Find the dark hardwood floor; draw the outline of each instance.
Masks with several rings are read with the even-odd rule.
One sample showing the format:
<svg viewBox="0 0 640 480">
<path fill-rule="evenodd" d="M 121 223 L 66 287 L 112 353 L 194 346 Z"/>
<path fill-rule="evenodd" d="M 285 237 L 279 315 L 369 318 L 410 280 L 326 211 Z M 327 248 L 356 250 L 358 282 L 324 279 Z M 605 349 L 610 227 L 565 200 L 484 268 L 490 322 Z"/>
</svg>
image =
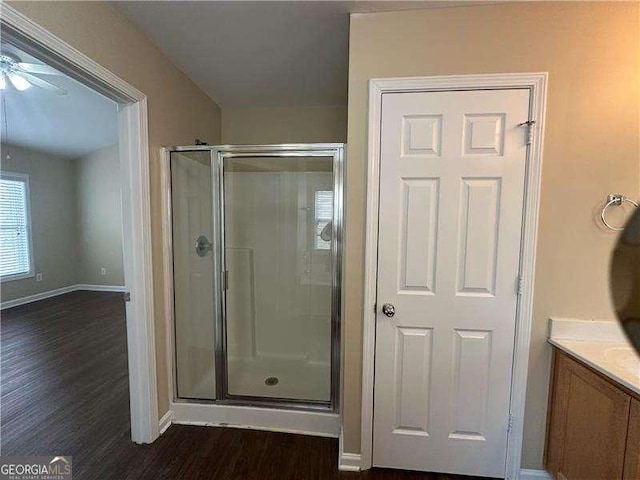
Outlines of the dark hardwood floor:
<svg viewBox="0 0 640 480">
<path fill-rule="evenodd" d="M 479 477 L 465 477 L 376 469 L 361 473 L 337 472 L 337 439 L 235 429 L 172 425 L 153 445 L 135 445 L 130 440 L 127 359 L 124 303 L 121 293 L 74 292 L 69 294 L 2 311 L 0 370 L 1 383 L 0 444 L 2 455 L 73 455 L 73 479 L 119 479 L 312 480 L 461 480 L 465 478 L 479 480 Z"/>
</svg>

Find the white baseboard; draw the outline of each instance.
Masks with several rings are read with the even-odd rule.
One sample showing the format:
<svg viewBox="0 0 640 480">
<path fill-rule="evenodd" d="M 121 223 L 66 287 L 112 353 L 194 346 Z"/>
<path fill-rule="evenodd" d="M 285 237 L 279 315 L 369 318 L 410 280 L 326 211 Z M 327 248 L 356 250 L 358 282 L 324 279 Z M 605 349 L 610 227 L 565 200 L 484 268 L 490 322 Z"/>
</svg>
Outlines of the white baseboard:
<svg viewBox="0 0 640 480">
<path fill-rule="evenodd" d="M 341 471 L 361 471 L 361 454 L 347 453 L 344 452 L 343 434 L 342 427 L 341 429 L 339 439 L 339 448 L 338 469 Z"/>
<path fill-rule="evenodd" d="M 72 292 L 76 290 L 76 285 L 72 285 L 64 287 L 20 298 L 1 302 L 0 307 L 1 310 L 45 299 L 61 295 Z"/>
<path fill-rule="evenodd" d="M 172 410 L 169 410 L 159 421 L 159 435 L 161 435 L 171 426 L 172 422 L 173 414 Z"/>
<path fill-rule="evenodd" d="M 341 453 L 339 460 L 338 469 L 341 471 L 361 471 L 361 454 Z"/>
<path fill-rule="evenodd" d="M 0 310 L 22 305 L 53 297 L 80 290 L 85 291 L 96 291 L 119 292 L 125 292 L 126 288 L 123 286 L 97 285 L 79 284 L 71 285 L 48 291 L 16 299 L 0 302 Z"/>
<path fill-rule="evenodd" d="M 279 409 L 225 405 L 172 402 L 170 406 L 173 413 L 172 423 L 189 425 L 210 426 L 251 429 L 318 436 L 331 437 L 335 438 L 339 436 L 340 418 L 338 414 L 312 411 L 298 411 Z"/>
<path fill-rule="evenodd" d="M 126 292 L 126 286 L 101 285 L 77 284 L 76 286 L 76 290 L 87 291 L 94 291 L 115 292 Z"/>
<path fill-rule="evenodd" d="M 519 475 L 519 480 L 554 480 L 551 474 L 544 470 L 525 469 L 521 469 Z"/>
</svg>

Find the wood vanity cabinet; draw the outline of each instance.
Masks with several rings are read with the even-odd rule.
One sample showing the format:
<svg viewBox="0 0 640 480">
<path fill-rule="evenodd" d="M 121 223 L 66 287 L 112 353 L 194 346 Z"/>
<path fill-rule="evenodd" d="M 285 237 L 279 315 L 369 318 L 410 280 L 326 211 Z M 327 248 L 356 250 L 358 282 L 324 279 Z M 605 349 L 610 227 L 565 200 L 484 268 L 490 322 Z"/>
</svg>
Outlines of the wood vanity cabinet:
<svg viewBox="0 0 640 480">
<path fill-rule="evenodd" d="M 551 389 L 549 399 L 549 412 L 545 458 L 546 467 L 556 480 L 640 480 L 640 397 L 559 350 L 554 348 L 554 356 Z"/>
<path fill-rule="evenodd" d="M 624 472 L 624 480 L 635 479 L 640 479 L 640 400 L 634 397 L 631 401 L 629 420 L 629 425 L 626 450 Z"/>
</svg>

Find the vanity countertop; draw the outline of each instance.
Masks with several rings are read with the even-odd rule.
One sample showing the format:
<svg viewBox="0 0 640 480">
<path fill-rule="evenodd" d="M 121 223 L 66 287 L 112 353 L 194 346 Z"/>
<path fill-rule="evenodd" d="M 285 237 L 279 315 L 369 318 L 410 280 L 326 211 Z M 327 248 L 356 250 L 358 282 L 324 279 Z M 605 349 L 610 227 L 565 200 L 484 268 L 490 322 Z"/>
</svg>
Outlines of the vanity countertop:
<svg viewBox="0 0 640 480">
<path fill-rule="evenodd" d="M 550 330 L 549 343 L 589 366 L 640 396 L 640 357 L 635 351 L 616 322 L 596 322 L 579 320 L 551 319 L 550 324 Z"/>
</svg>

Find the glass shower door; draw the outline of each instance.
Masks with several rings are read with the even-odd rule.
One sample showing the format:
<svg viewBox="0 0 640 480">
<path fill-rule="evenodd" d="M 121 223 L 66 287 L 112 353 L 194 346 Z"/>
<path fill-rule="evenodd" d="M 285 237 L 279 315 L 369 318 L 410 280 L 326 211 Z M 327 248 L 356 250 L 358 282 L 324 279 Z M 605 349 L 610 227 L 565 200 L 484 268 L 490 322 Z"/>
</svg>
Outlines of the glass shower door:
<svg viewBox="0 0 640 480">
<path fill-rule="evenodd" d="M 215 348 L 215 261 L 213 215 L 213 196 L 211 152 L 207 151 L 173 151 L 170 156 L 174 293 L 174 328 L 177 396 L 181 398 L 202 399 L 216 399 Z"/>
<path fill-rule="evenodd" d="M 332 308 L 333 194 L 334 190 L 333 157 L 268 156 L 264 157 L 232 156 L 223 158 L 223 191 L 224 267 L 226 271 L 225 312 L 226 345 L 226 392 L 228 398 L 247 399 L 284 399 L 321 403 L 331 401 Z"/>
</svg>

